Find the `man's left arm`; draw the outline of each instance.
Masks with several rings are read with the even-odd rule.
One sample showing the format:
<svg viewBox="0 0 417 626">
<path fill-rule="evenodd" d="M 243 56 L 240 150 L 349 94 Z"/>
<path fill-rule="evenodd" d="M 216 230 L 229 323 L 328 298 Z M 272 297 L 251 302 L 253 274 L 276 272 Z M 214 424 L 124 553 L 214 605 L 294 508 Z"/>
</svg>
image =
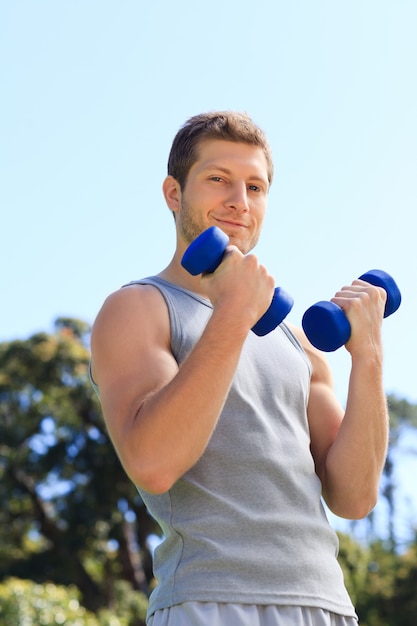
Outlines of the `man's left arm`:
<svg viewBox="0 0 417 626">
<path fill-rule="evenodd" d="M 316 471 L 322 482 L 323 496 L 328 506 L 336 515 L 350 519 L 364 518 L 373 509 L 377 500 L 380 480 L 386 457 L 389 433 L 389 422 L 386 398 L 383 386 L 381 326 L 385 302 L 385 291 L 358 280 L 338 292 L 332 301 L 342 307 L 351 325 L 351 336 L 345 347 L 350 353 L 352 362 L 346 407 L 345 412 L 335 397 L 331 372 L 324 355 L 313 347 L 301 333 L 297 334 L 312 363 L 311 388 L 308 409 L 312 453 L 316 466 Z"/>
</svg>

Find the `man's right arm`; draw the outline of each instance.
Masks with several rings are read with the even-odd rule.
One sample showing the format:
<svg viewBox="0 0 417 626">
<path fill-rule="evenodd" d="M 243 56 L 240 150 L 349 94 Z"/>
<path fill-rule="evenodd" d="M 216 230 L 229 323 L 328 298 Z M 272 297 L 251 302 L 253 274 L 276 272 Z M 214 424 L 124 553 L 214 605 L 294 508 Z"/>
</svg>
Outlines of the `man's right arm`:
<svg viewBox="0 0 417 626">
<path fill-rule="evenodd" d="M 91 341 L 93 376 L 99 387 L 104 418 L 113 443 L 125 470 L 135 484 L 152 493 L 162 493 L 168 490 L 202 455 L 209 441 L 225 402 L 239 359 L 242 347 L 250 328 L 266 309 L 273 289 L 273 279 L 263 270 L 250 270 L 254 263 L 246 257 L 242 271 L 246 279 L 243 287 L 232 290 L 227 278 L 210 278 L 215 303 L 213 313 L 201 337 L 180 368 L 170 350 L 170 326 L 167 308 L 162 296 L 153 286 L 134 286 L 125 288 L 115 293 L 107 299 L 94 324 Z M 260 312 L 254 313 L 252 302 L 260 290 L 264 293 Z M 217 287 L 216 282 L 222 281 L 222 288 Z"/>
</svg>

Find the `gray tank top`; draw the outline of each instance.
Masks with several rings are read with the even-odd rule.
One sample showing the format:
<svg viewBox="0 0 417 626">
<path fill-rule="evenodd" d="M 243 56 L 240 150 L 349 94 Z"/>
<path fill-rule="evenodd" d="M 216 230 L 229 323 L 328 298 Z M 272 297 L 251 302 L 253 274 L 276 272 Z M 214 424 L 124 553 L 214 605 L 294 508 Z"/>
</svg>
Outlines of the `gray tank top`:
<svg viewBox="0 0 417 626">
<path fill-rule="evenodd" d="M 150 598 L 149 615 L 158 609 L 191 600 L 259 604 L 295 605 L 317 607 L 348 616 L 356 615 L 344 585 L 342 572 L 337 561 L 338 538 L 328 522 L 321 501 L 321 486 L 310 450 L 309 430 L 306 412 L 309 392 L 311 370 L 309 361 L 299 343 L 284 323 L 263 338 L 249 333 L 244 345 L 240 361 L 223 411 L 210 441 L 202 457 L 166 494 L 154 495 L 139 490 L 148 510 L 161 526 L 164 538 L 154 553 L 154 570 L 158 583 Z M 164 297 L 170 315 L 172 352 L 180 366 L 201 335 L 212 312 L 210 301 L 156 277 L 133 282 L 154 285 Z"/>
</svg>

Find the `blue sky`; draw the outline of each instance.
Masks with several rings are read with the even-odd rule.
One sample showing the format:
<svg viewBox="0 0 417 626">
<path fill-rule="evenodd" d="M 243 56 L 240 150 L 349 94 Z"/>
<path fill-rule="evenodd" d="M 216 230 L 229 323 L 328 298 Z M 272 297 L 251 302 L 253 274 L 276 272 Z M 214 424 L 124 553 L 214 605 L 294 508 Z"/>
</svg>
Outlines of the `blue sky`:
<svg viewBox="0 0 417 626">
<path fill-rule="evenodd" d="M 280 285 L 296 299 L 289 320 L 298 325 L 305 309 L 318 300 L 330 298 L 337 289 L 371 268 L 383 268 L 395 277 L 404 295 L 400 310 L 384 322 L 386 390 L 417 402 L 415 355 L 417 344 L 417 270 L 414 219 L 417 203 L 417 120 L 416 41 L 417 3 L 413 0 L 322 1 L 228 0 L 220 2 L 120 0 L 4 1 L 0 4 L 0 74 L 2 93 L 0 104 L 0 206 L 3 228 L 0 255 L 4 278 L 0 323 L 0 341 L 27 337 L 33 332 L 50 329 L 58 315 L 73 316 L 92 322 L 106 295 L 131 279 L 158 272 L 169 262 L 174 246 L 174 225 L 161 193 L 168 151 L 175 132 L 189 116 L 208 109 L 245 109 L 267 133 L 274 152 L 276 176 L 271 192 L 265 229 L 256 252 Z M 329 356 L 334 370 L 337 394 L 344 403 L 350 361 L 344 348 Z"/>
<path fill-rule="evenodd" d="M 417 346 L 417 275 L 415 221 L 417 205 L 417 38 L 417 3 L 413 0 L 286 1 L 275 0 L 206 2 L 155 0 L 90 0 L 3 0 L 0 5 L 0 209 L 3 223 L 0 256 L 3 278 L 0 316 L 0 341 L 24 338 L 37 331 L 50 331 L 57 315 L 72 316 L 92 322 L 106 295 L 128 281 L 160 271 L 170 261 L 174 243 L 174 225 L 160 191 L 171 141 L 178 128 L 191 114 L 214 109 L 246 110 L 267 133 L 274 152 L 276 173 L 264 232 L 256 252 L 280 285 L 296 300 L 289 319 L 299 326 L 303 312 L 316 301 L 330 298 L 337 289 L 371 268 L 381 268 L 395 276 L 404 297 L 399 311 L 384 322 L 386 391 L 417 402 L 415 354 Z M 340 401 L 345 402 L 349 371 L 349 357 L 343 348 L 329 356 Z M 406 499 L 412 497 L 413 485 L 406 486 L 404 476 L 410 476 L 410 464 L 401 478 Z"/>
</svg>

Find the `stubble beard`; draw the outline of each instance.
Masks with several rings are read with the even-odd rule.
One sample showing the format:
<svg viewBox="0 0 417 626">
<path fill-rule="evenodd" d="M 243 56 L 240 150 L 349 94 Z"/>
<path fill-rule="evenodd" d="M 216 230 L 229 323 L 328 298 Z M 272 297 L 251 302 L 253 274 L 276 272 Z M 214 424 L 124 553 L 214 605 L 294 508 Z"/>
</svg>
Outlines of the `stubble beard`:
<svg viewBox="0 0 417 626">
<path fill-rule="evenodd" d="M 198 237 L 207 227 L 202 221 L 195 218 L 195 212 L 191 204 L 182 198 L 181 203 L 180 211 L 177 215 L 178 227 L 180 235 L 188 245 Z M 257 244 L 259 237 L 259 233 L 258 233 L 249 240 L 233 242 L 240 250 L 243 254 L 246 254 L 252 250 Z"/>
<path fill-rule="evenodd" d="M 205 229 L 205 227 L 202 223 L 195 219 L 193 208 L 185 199 L 181 199 L 181 204 L 180 211 L 177 217 L 179 233 L 188 245 L 197 238 Z"/>
</svg>

